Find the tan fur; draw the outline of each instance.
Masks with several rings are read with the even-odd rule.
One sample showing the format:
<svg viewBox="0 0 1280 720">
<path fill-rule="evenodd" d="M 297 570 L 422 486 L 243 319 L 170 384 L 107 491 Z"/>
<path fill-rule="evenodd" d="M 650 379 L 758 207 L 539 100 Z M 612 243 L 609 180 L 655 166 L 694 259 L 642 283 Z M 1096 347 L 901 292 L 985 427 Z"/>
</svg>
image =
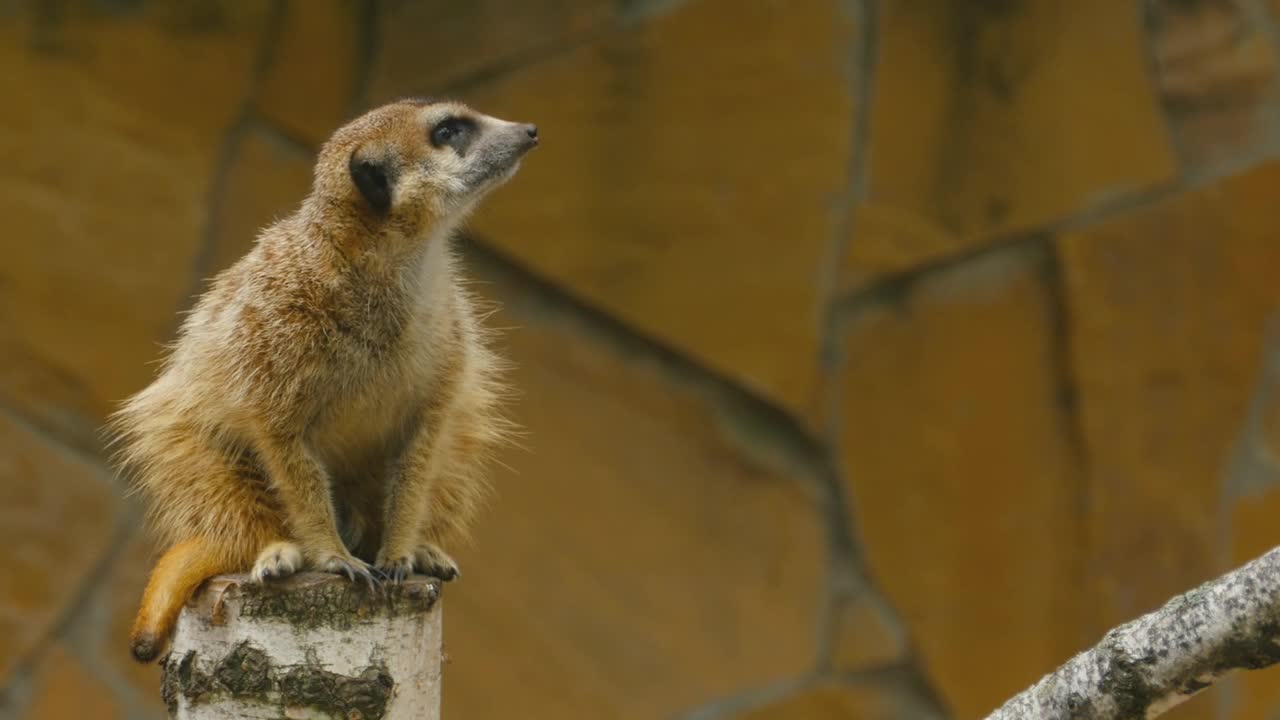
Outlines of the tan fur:
<svg viewBox="0 0 1280 720">
<path fill-rule="evenodd" d="M 536 143 L 536 130 L 483 116 L 459 104 L 410 100 L 377 108 L 337 131 L 319 152 L 312 191 L 296 212 L 264 229 L 251 253 L 217 277 L 187 318 L 157 380 L 126 402 L 112 420 L 121 465 L 148 504 L 150 524 L 168 550 L 154 569 L 133 628 L 132 650 L 139 661 L 160 656 L 180 607 L 202 580 L 219 573 L 252 571 L 260 581 L 308 567 L 371 580 L 370 563 L 395 580 L 416 569 L 450 579 L 458 570 L 443 548 L 464 534 L 486 493 L 485 461 L 508 430 L 498 413 L 500 360 L 488 349 L 474 299 L 463 289 L 449 243 L 451 232 L 481 197 L 515 173 L 521 155 Z M 431 131 L 445 117 L 471 119 L 470 145 L 434 147 Z M 384 208 L 354 180 L 358 162 L 388 177 L 391 202 Z"/>
</svg>

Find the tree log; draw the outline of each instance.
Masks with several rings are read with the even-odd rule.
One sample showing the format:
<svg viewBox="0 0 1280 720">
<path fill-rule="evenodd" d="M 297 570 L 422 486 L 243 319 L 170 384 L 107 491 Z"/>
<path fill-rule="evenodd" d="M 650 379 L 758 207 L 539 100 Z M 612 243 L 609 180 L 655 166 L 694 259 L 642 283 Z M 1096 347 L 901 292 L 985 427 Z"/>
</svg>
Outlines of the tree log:
<svg viewBox="0 0 1280 720">
<path fill-rule="evenodd" d="M 415 575 L 400 585 L 370 589 L 334 575 L 305 573 L 277 583 L 254 585 L 243 576 L 218 577 L 206 583 L 181 612 L 169 654 L 163 661 L 162 694 L 171 717 L 181 720 L 272 719 L 287 718 L 337 720 L 439 720 L 442 637 L 439 581 Z"/>
</svg>

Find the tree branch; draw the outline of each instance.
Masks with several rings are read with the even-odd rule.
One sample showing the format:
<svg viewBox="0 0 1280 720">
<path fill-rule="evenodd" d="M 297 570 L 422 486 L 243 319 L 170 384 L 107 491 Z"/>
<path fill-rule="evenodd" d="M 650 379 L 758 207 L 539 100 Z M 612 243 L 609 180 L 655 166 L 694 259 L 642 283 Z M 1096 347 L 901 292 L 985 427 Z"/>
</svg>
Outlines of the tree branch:
<svg viewBox="0 0 1280 720">
<path fill-rule="evenodd" d="M 1280 661 L 1280 548 L 1276 548 L 1240 568 L 1177 597 L 1158 610 L 1108 632 L 1096 647 L 1081 653 L 988 716 L 987 720 L 1084 720 L 1155 718 L 1234 670 L 1264 668 Z"/>
</svg>

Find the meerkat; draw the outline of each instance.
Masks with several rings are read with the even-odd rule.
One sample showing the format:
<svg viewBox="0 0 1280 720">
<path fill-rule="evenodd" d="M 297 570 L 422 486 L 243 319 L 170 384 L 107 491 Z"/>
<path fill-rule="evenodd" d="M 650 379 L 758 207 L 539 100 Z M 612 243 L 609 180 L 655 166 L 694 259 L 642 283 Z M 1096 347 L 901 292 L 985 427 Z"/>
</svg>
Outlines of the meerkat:
<svg viewBox="0 0 1280 720">
<path fill-rule="evenodd" d="M 416 571 L 451 581 L 459 568 L 444 548 L 466 530 L 487 492 L 486 460 L 510 430 L 501 413 L 501 361 L 489 347 L 474 298 L 464 289 L 449 241 L 457 226 L 484 196 L 514 176 L 525 153 L 538 144 L 537 127 L 485 116 L 457 102 L 409 99 L 375 108 L 338 129 L 319 149 L 311 191 L 295 212 L 262 229 L 251 252 L 216 277 L 186 318 L 153 383 L 123 403 L 107 425 L 118 445 L 117 462 L 147 505 L 149 522 L 165 550 L 151 572 L 130 636 L 131 654 L 142 663 L 162 655 L 181 607 L 204 580 L 218 574 L 247 572 L 254 582 L 268 582 L 307 567 L 374 584 L 376 574 L 395 583 Z"/>
</svg>

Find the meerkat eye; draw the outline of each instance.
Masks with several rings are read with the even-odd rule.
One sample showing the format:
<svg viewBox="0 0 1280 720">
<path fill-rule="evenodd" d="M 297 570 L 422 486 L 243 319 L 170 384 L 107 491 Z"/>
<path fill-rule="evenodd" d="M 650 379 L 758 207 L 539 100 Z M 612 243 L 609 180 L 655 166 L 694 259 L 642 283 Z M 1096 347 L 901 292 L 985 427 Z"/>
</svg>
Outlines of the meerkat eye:
<svg viewBox="0 0 1280 720">
<path fill-rule="evenodd" d="M 469 119 L 458 117 L 448 117 L 435 125 L 430 132 L 430 140 L 433 146 L 440 147 L 456 142 L 460 138 L 469 130 L 472 124 Z"/>
</svg>

